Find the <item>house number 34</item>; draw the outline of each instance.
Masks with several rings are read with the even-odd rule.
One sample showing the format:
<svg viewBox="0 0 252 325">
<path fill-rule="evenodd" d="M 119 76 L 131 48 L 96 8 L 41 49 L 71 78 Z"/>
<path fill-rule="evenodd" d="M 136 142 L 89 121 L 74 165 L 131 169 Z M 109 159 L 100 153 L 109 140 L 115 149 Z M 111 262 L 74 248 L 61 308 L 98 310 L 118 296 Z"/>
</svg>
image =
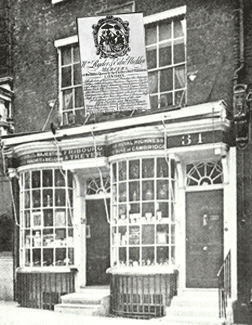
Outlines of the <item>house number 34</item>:
<svg viewBox="0 0 252 325">
<path fill-rule="evenodd" d="M 201 144 L 203 143 L 202 138 L 202 133 L 199 133 L 195 134 L 190 134 L 184 135 L 182 136 L 182 140 L 181 144 L 184 146 L 192 145 Z"/>
</svg>

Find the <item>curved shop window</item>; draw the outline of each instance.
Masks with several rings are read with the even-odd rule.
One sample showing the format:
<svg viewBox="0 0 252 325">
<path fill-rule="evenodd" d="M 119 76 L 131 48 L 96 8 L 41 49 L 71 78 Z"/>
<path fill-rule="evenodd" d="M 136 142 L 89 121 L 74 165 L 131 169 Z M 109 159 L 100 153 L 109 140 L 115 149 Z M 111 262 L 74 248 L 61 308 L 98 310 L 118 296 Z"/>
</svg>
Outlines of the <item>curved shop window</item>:
<svg viewBox="0 0 252 325">
<path fill-rule="evenodd" d="M 174 161 L 161 157 L 145 158 L 119 161 L 112 164 L 112 207 L 111 230 L 111 251 L 112 266 L 129 266 L 170 265 L 175 263 L 175 232 L 174 199 L 175 173 Z"/>
<path fill-rule="evenodd" d="M 55 266 L 70 265 L 74 264 L 74 250 L 73 207 L 73 180 L 71 172 L 67 172 L 57 169 L 42 169 L 23 172 L 21 173 L 20 194 L 20 266 L 38 266 L 42 267 Z"/>
</svg>

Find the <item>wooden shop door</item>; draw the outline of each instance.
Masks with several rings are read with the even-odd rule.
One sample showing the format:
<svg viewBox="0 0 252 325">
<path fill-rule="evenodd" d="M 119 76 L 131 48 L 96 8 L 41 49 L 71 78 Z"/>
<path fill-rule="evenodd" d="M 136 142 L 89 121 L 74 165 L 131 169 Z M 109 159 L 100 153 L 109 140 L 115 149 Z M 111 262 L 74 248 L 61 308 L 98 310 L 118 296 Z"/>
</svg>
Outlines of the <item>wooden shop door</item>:
<svg viewBox="0 0 252 325">
<path fill-rule="evenodd" d="M 105 203 L 103 199 L 97 200 L 90 200 L 86 201 L 86 216 L 87 220 L 86 225 L 86 238 L 87 256 L 86 254 L 87 267 L 86 271 L 87 277 L 87 285 L 104 285 L 109 283 L 109 278 L 106 272 L 110 265 L 110 240 L 109 236 L 110 232 L 109 224 L 107 221 L 106 211 L 105 207 Z M 107 211 L 109 212 L 110 208 L 109 204 L 109 200 L 106 200 L 107 204 Z"/>
<path fill-rule="evenodd" d="M 186 195 L 186 287 L 191 288 L 214 288 L 218 286 L 217 273 L 223 262 L 223 190 L 212 190 L 214 191 L 188 192 Z"/>
</svg>

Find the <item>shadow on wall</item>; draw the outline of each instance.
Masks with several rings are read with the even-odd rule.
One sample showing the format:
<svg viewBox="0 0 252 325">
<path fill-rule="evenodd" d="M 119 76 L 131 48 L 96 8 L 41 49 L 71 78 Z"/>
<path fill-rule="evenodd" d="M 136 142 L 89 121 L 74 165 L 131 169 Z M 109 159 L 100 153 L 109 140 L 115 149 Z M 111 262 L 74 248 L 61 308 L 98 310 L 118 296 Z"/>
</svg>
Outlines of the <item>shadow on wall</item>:
<svg viewBox="0 0 252 325">
<path fill-rule="evenodd" d="M 12 255 L 13 237 L 13 225 L 12 220 L 10 216 L 4 214 L 0 216 L 0 300 L 10 301 L 14 299 L 13 296 L 13 259 Z"/>
</svg>

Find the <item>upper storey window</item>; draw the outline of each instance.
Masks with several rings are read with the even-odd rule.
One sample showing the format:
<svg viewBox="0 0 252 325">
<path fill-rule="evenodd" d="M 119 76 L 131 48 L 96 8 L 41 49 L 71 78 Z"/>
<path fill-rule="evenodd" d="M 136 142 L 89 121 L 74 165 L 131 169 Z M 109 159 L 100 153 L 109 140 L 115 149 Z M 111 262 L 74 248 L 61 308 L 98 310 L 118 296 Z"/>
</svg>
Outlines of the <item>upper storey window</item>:
<svg viewBox="0 0 252 325">
<path fill-rule="evenodd" d="M 149 78 L 149 87 L 151 103 L 152 109 L 163 108 L 171 106 L 182 106 L 185 102 L 186 79 L 185 76 L 186 63 L 185 42 L 185 18 L 176 18 L 174 19 L 162 20 L 145 25 L 146 37 L 146 49 Z"/>
<path fill-rule="evenodd" d="M 152 110 L 184 105 L 186 100 L 186 22 L 184 16 L 186 11 L 186 7 L 180 7 L 175 9 L 160 13 L 150 16 L 144 17 L 146 51 L 149 81 L 149 87 Z M 73 122 L 83 123 L 84 119 L 84 105 L 82 87 L 80 60 L 77 35 L 69 38 L 55 41 L 55 45 L 58 49 L 60 66 L 59 67 L 60 108 L 63 115 L 63 124 L 74 124 Z"/>
<path fill-rule="evenodd" d="M 61 92 L 60 96 L 61 108 L 63 115 L 63 124 L 72 124 L 74 119 L 80 122 L 82 122 L 84 115 L 84 106 L 82 88 L 81 72 L 80 63 L 79 48 L 77 43 L 75 44 L 70 44 L 61 48 L 60 55 L 60 86 Z"/>
</svg>

